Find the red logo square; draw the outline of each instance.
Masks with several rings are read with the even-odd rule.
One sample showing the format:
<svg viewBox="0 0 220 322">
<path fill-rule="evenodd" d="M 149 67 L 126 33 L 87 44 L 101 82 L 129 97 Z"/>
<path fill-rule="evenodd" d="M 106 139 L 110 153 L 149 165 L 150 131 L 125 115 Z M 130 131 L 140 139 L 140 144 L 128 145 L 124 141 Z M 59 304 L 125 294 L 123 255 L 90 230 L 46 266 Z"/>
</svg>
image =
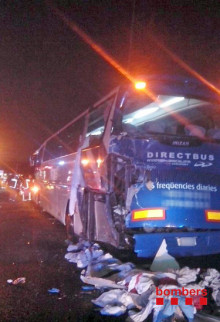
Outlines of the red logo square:
<svg viewBox="0 0 220 322">
<path fill-rule="evenodd" d="M 171 305 L 178 305 L 178 298 L 171 298 Z"/>
<path fill-rule="evenodd" d="M 156 298 L 156 305 L 164 305 L 164 298 Z"/>
<path fill-rule="evenodd" d="M 185 304 L 188 305 L 192 305 L 192 298 L 187 298 L 186 296 L 185 300 Z"/>
<path fill-rule="evenodd" d="M 207 298 L 203 298 L 205 297 L 199 299 L 200 306 L 201 305 L 207 305 Z"/>
</svg>

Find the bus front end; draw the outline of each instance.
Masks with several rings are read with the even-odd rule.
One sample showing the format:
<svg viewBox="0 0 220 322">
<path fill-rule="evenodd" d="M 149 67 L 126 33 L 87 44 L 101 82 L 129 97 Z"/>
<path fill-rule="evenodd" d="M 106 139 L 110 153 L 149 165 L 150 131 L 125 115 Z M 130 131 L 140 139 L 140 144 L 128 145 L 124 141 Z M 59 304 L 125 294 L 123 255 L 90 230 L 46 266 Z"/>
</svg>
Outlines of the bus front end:
<svg viewBox="0 0 220 322">
<path fill-rule="evenodd" d="M 133 91 L 127 91 L 120 106 L 121 111 L 122 129 L 121 134 L 113 137 L 110 146 L 110 153 L 116 158 L 122 158 L 126 165 L 124 169 L 119 165 L 115 172 L 115 177 L 124 193 L 124 206 L 127 212 L 125 219 L 125 232 L 133 237 L 135 242 L 134 249 L 139 257 L 154 257 L 164 239 L 167 244 L 167 249 L 170 254 L 177 257 L 202 255 L 220 253 L 220 109 L 218 103 L 208 91 L 195 83 L 177 82 L 164 82 L 160 81 L 153 84 L 149 90 L 151 95 L 144 93 L 138 94 Z M 122 183 L 127 181 L 129 182 L 127 187 Z"/>
<path fill-rule="evenodd" d="M 163 240 L 165 238 L 169 253 L 175 256 L 187 256 L 220 253 L 220 187 L 219 183 L 220 177 L 218 173 L 217 162 L 220 156 L 217 152 L 217 147 L 213 145 L 213 150 L 208 148 L 206 144 L 197 146 L 180 148 L 170 146 L 152 139 L 147 142 L 143 142 L 142 147 L 138 149 L 145 160 L 145 165 L 136 168 L 137 173 L 145 173 L 142 182 L 138 182 L 130 186 L 128 190 L 127 201 L 127 207 L 130 211 L 126 219 L 126 227 L 134 234 L 135 244 L 135 250 L 140 257 L 150 257 L 155 255 Z M 178 142 L 175 138 L 175 144 Z M 166 139 L 165 136 L 162 141 Z"/>
</svg>

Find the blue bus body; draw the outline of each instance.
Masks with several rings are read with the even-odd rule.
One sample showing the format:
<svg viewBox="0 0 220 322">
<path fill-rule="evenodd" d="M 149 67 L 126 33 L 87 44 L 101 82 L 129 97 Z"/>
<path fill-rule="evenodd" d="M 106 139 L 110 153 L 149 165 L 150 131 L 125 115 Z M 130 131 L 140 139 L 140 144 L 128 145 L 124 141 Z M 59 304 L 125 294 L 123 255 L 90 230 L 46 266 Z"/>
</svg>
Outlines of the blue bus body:
<svg viewBox="0 0 220 322">
<path fill-rule="evenodd" d="M 216 144 L 211 145 L 205 143 L 199 146 L 185 147 L 173 147 L 159 142 L 153 139 L 143 140 L 123 138 L 119 140 L 115 139 L 112 143 L 111 153 L 120 153 L 132 159 L 132 163 L 150 169 L 150 175 L 153 186 L 151 191 L 143 183 L 135 184 L 136 192 L 132 199 L 130 213 L 126 219 L 126 227 L 139 233 L 134 234 L 135 242 L 135 250 L 139 256 L 154 256 L 164 238 L 167 243 L 169 252 L 173 255 L 178 256 L 183 256 L 209 254 L 219 252 L 220 231 L 216 231 L 220 228 L 220 221 L 208 221 L 206 214 L 206 210 L 220 210 L 220 169 L 219 165 L 220 155 L 219 146 Z M 132 212 L 138 209 L 151 209 L 164 209 L 165 215 L 162 220 L 135 220 L 132 216 Z M 183 237 L 196 237 L 192 242 L 193 246 L 178 246 L 178 239 Z M 148 228 L 154 228 L 154 232 L 150 229 L 150 233 L 146 233 Z"/>
<path fill-rule="evenodd" d="M 147 91 L 139 93 L 130 86 L 118 88 L 88 111 L 84 129 L 77 152 L 69 155 L 68 171 L 73 167 L 71 183 L 68 187 L 66 197 L 62 200 L 63 208 L 67 209 L 72 219 L 75 232 L 89 239 L 109 243 L 116 247 L 129 248 L 135 251 L 139 257 L 154 257 L 164 239 L 166 240 L 168 252 L 175 256 L 193 256 L 220 253 L 220 118 L 219 97 L 210 89 L 194 80 L 164 76 L 147 78 Z M 66 156 L 41 163 L 41 172 L 45 166 L 54 168 L 59 160 L 65 160 Z M 46 143 L 42 146 L 46 150 Z M 51 206 L 53 201 L 51 196 Z"/>
</svg>

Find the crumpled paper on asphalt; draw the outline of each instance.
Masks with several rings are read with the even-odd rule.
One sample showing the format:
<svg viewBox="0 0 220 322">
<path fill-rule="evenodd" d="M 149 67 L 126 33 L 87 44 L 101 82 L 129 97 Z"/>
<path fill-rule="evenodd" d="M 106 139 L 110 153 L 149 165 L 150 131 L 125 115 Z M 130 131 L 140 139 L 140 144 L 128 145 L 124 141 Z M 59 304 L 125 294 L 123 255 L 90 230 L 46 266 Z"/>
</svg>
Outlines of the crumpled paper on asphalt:
<svg viewBox="0 0 220 322">
<path fill-rule="evenodd" d="M 208 287 L 212 289 L 212 296 L 218 307 L 219 305 L 220 307 L 220 274 L 216 269 L 209 268 L 206 272 L 201 275 L 202 278 L 203 276 L 203 280 L 200 283 L 200 284 L 203 288 Z"/>
<path fill-rule="evenodd" d="M 144 292 L 148 291 L 148 290 L 154 283 L 151 277 L 153 276 L 143 272 L 133 276 L 130 281 L 128 285 L 128 292 L 134 292 L 140 294 L 144 293 Z"/>
<path fill-rule="evenodd" d="M 101 307 L 100 314 L 107 315 L 118 316 L 124 314 L 128 314 L 128 321 L 140 322 L 146 320 L 153 311 L 153 322 L 161 322 L 165 317 L 172 316 L 179 316 L 184 313 L 188 321 L 192 321 L 193 317 L 197 310 L 196 307 L 199 309 L 193 301 L 193 306 L 185 305 L 185 296 L 178 296 L 179 300 L 178 305 L 171 305 L 169 299 L 172 296 L 165 297 L 164 306 L 156 305 L 156 286 L 162 290 L 169 289 L 182 289 L 183 286 L 186 289 L 202 290 L 206 287 L 213 288 L 212 296 L 218 306 L 220 303 L 220 273 L 214 269 L 208 269 L 204 272 L 200 274 L 200 268 L 194 268 L 184 267 L 180 269 L 169 269 L 169 272 L 164 272 L 164 266 L 162 271 L 148 271 L 136 268 L 133 263 L 123 263 L 108 253 L 104 254 L 98 244 L 91 244 L 81 240 L 77 245 L 68 245 L 68 253 L 64 256 L 68 261 L 76 264 L 78 268 L 84 269 L 81 274 L 81 280 L 87 284 L 93 285 L 104 292 L 96 299 L 92 300 L 93 304 Z M 197 283 L 198 279 L 201 282 Z"/>
<path fill-rule="evenodd" d="M 85 276 L 81 275 L 80 278 L 84 283 L 93 285 L 97 288 L 114 288 L 123 289 L 126 288 L 122 285 L 119 285 L 113 281 L 112 281 L 108 279 L 101 278 L 95 277 Z"/>
<path fill-rule="evenodd" d="M 107 305 L 99 312 L 103 315 L 119 316 L 123 314 L 127 311 L 127 308 L 125 306 L 121 305 Z"/>
<path fill-rule="evenodd" d="M 101 257 L 104 253 L 102 249 L 101 250 L 98 244 L 91 245 L 90 243 L 86 244 L 86 242 L 79 242 L 78 244 L 74 245 L 69 245 L 67 249 L 68 253 L 64 257 L 70 262 L 76 263 L 78 268 L 84 268 L 88 266 L 92 261 L 97 259 Z"/>
<path fill-rule="evenodd" d="M 198 275 L 200 271 L 200 268 L 194 269 L 190 269 L 189 267 L 185 267 L 179 270 L 176 270 L 175 272 L 177 275 L 177 280 L 179 284 L 183 286 L 188 284 L 194 281 L 196 281 Z"/>
</svg>

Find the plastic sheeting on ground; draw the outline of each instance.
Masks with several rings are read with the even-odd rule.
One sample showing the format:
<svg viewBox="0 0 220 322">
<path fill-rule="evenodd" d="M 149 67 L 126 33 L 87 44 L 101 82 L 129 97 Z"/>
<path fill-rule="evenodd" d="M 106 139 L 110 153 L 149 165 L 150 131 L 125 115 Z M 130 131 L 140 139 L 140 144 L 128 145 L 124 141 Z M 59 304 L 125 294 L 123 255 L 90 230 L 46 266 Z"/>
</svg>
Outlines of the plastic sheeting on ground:
<svg viewBox="0 0 220 322">
<path fill-rule="evenodd" d="M 96 299 L 92 300 L 93 304 L 100 306 L 100 314 L 107 315 L 118 316 L 123 314 L 127 314 L 127 320 L 137 322 L 145 321 L 151 314 L 153 322 L 159 322 L 168 317 L 175 316 L 186 321 L 193 321 L 193 317 L 197 310 L 202 309 L 202 305 L 198 305 L 199 296 L 193 297 L 193 305 L 186 305 L 184 295 L 178 295 L 178 305 L 171 305 L 170 300 L 171 296 L 164 296 L 164 305 L 156 305 L 156 287 L 163 291 L 175 289 L 180 290 L 184 287 L 187 291 L 194 290 L 198 290 L 198 294 L 202 294 L 202 289 L 209 287 L 212 291 L 212 296 L 218 306 L 220 306 L 220 274 L 216 269 L 211 269 L 201 272 L 200 268 L 192 269 L 188 267 L 184 267 L 180 269 L 173 269 L 169 268 L 169 272 L 164 272 L 164 266 L 162 272 L 158 271 L 158 264 L 157 271 L 147 271 L 136 268 L 134 264 L 129 262 L 123 263 L 108 253 L 105 254 L 98 244 L 91 244 L 86 241 L 81 241 L 75 245 L 69 245 L 67 249 L 68 253 L 64 257 L 70 262 L 76 264 L 78 268 L 83 269 L 81 273 L 81 279 L 83 283 L 89 284 L 102 291 L 102 294 Z"/>
<path fill-rule="evenodd" d="M 167 249 L 167 244 L 165 239 L 163 239 L 163 240 L 160 247 L 159 248 L 151 265 L 150 269 L 155 272 L 156 271 L 167 271 L 167 269 L 176 269 L 176 270 L 180 268 L 178 263 L 173 256 L 169 255 Z"/>
</svg>

